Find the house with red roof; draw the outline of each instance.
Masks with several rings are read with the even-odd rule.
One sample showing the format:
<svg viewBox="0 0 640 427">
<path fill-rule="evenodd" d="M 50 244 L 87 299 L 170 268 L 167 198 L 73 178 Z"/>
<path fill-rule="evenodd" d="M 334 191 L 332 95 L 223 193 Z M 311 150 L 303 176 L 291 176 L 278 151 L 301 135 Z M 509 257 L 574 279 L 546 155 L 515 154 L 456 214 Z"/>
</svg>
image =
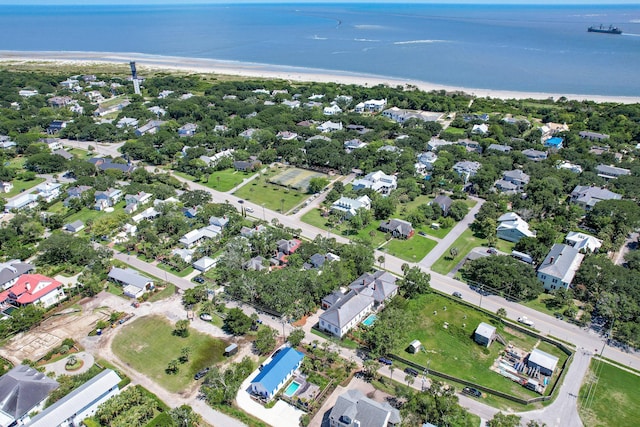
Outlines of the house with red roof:
<svg viewBox="0 0 640 427">
<path fill-rule="evenodd" d="M 44 308 L 54 305 L 65 297 L 62 283 L 51 278 L 38 274 L 23 274 L 18 279 L 15 284 L 8 289 L 0 293 L 0 303 L 7 303 L 18 306 L 25 306 L 31 304 L 41 303 Z"/>
</svg>

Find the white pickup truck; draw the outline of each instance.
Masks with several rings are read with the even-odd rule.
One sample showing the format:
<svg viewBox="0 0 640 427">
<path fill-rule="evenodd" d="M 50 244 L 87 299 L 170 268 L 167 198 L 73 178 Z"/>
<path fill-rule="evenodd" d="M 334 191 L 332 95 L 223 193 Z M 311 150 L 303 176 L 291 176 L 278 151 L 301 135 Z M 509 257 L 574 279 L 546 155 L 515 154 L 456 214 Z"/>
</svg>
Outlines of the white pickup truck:
<svg viewBox="0 0 640 427">
<path fill-rule="evenodd" d="M 534 322 L 530 320 L 525 316 L 524 316 L 517 318 L 517 321 L 530 327 L 534 327 Z"/>
</svg>

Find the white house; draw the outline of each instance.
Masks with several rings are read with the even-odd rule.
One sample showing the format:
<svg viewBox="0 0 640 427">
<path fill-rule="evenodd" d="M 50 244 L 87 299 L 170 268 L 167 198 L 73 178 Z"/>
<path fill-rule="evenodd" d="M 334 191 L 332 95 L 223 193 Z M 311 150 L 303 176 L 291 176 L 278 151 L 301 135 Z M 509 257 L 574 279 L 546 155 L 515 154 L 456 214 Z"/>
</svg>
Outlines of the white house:
<svg viewBox="0 0 640 427">
<path fill-rule="evenodd" d="M 567 289 L 569 288 L 574 277 L 584 258 L 584 255 L 580 253 L 578 249 L 564 244 L 554 244 L 544 261 L 539 265 L 537 273 L 537 277 L 543 284 L 545 290 L 552 291 L 562 288 Z"/>
<path fill-rule="evenodd" d="M 34 194 L 24 194 L 7 202 L 5 205 L 5 212 L 18 211 L 32 208 L 37 206 L 38 200 L 38 196 Z"/>
<path fill-rule="evenodd" d="M 499 217 L 496 232 L 498 238 L 512 242 L 517 242 L 524 237 L 535 237 L 536 233 L 530 230 L 527 222 L 523 220 L 520 216 L 513 212 L 508 212 Z"/>
<path fill-rule="evenodd" d="M 368 314 L 372 312 L 374 305 L 374 298 L 371 296 L 360 294 L 355 291 L 351 290 L 340 300 L 319 316 L 319 328 L 328 332 L 335 336 L 340 337 L 344 336 L 348 331 L 362 321 Z"/>
<path fill-rule="evenodd" d="M 331 104 L 333 105 L 324 108 L 323 110 L 323 114 L 326 115 L 330 116 L 342 113 L 342 109 L 336 104 Z"/>
<path fill-rule="evenodd" d="M 397 178 L 393 175 L 388 175 L 379 170 L 379 171 L 369 173 L 362 178 L 358 179 L 353 182 L 353 189 L 356 191 L 367 188 L 377 192 L 383 195 L 388 195 L 389 193 L 397 188 Z"/>
<path fill-rule="evenodd" d="M 51 278 L 38 274 L 22 274 L 18 279 L 11 287 L 0 293 L 0 303 L 8 303 L 18 306 L 25 306 L 31 304 L 41 304 L 45 309 L 65 298 L 62 283 Z"/>
<path fill-rule="evenodd" d="M 54 200 L 59 197 L 60 193 L 61 184 L 56 182 L 46 182 L 41 184 L 36 187 L 36 191 L 38 192 L 38 196 L 44 200 L 48 203 L 52 202 Z"/>
<path fill-rule="evenodd" d="M 602 240 L 596 238 L 592 236 L 585 233 L 579 232 L 569 232 L 565 238 L 565 243 L 575 248 L 580 251 L 596 252 L 602 245 Z"/>
<path fill-rule="evenodd" d="M 108 278 L 111 280 L 122 285 L 123 287 L 124 295 L 133 298 L 139 298 L 146 292 L 154 289 L 154 282 L 149 278 L 141 274 L 136 270 L 129 268 L 123 269 L 114 267 L 109 271 Z"/>
<path fill-rule="evenodd" d="M 348 219 L 356 215 L 356 212 L 360 209 L 371 210 L 371 201 L 369 197 L 364 195 L 356 199 L 352 199 L 347 197 L 342 197 L 333 203 L 330 210 L 341 212 Z"/>
<path fill-rule="evenodd" d="M 488 125 L 484 123 L 480 124 L 476 124 L 475 126 L 474 124 L 471 132 L 474 134 L 486 135 L 488 133 L 489 129 Z"/>
<path fill-rule="evenodd" d="M 326 121 L 317 127 L 317 129 L 321 132 L 325 133 L 342 130 L 343 126 L 342 122 L 338 122 Z"/>
</svg>

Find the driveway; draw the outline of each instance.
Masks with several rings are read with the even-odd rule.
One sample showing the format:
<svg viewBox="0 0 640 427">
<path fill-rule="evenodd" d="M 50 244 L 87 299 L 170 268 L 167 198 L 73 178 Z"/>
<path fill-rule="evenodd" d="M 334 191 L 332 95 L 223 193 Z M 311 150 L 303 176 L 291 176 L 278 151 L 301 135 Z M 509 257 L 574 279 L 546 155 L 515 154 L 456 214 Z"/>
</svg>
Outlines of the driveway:
<svg viewBox="0 0 640 427">
<path fill-rule="evenodd" d="M 94 363 L 94 358 L 92 354 L 83 351 L 77 353 L 71 354 L 67 357 L 58 361 L 45 365 L 45 372 L 53 372 L 56 376 L 63 375 L 77 375 L 85 372 L 89 370 Z M 66 369 L 66 363 L 71 356 L 75 356 L 77 360 L 81 360 L 83 364 L 79 369 L 71 371 Z"/>
</svg>

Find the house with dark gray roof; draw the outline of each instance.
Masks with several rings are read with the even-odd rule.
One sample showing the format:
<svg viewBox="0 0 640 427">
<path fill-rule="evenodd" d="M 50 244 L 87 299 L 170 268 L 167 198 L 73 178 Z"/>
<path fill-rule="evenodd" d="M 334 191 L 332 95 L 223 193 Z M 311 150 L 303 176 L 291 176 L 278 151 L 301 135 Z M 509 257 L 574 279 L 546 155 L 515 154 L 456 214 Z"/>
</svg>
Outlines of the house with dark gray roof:
<svg viewBox="0 0 640 427">
<path fill-rule="evenodd" d="M 494 184 L 496 189 L 502 192 L 508 192 L 515 193 L 523 191 L 524 187 L 528 184 L 530 180 L 530 176 L 525 173 L 519 169 L 508 171 L 503 172 L 503 178 L 499 180 Z"/>
<path fill-rule="evenodd" d="M 92 158 L 88 161 L 95 165 L 98 169 L 102 171 L 111 170 L 119 170 L 124 173 L 128 173 L 132 172 L 136 167 L 129 162 L 124 164 L 122 163 L 114 163 L 112 159 L 108 158 Z"/>
<path fill-rule="evenodd" d="M 348 331 L 364 319 L 373 309 L 375 299 L 371 296 L 358 294 L 356 291 L 351 290 L 335 304 L 319 316 L 319 328 L 341 339 Z"/>
<path fill-rule="evenodd" d="M 547 152 L 533 149 L 527 149 L 522 151 L 522 154 L 526 156 L 529 160 L 536 162 L 546 160 L 548 156 Z"/>
<path fill-rule="evenodd" d="M 0 425 L 4 427 L 22 425 L 29 422 L 29 414 L 42 408 L 50 392 L 58 388 L 59 383 L 33 368 L 23 365 L 18 365 L 5 374 L 0 379 Z"/>
<path fill-rule="evenodd" d="M 597 202 L 605 200 L 618 200 L 623 199 L 621 195 L 601 187 L 583 186 L 579 185 L 575 187 L 570 196 L 570 200 L 571 202 L 580 206 L 589 211 Z"/>
<path fill-rule="evenodd" d="M 356 291 L 357 293 L 366 295 L 374 298 L 376 308 L 382 305 L 396 295 L 398 291 L 398 287 L 396 284 L 397 277 L 386 271 L 379 270 L 374 273 L 364 273 L 349 285 L 349 289 Z"/>
<path fill-rule="evenodd" d="M 553 291 L 562 288 L 567 290 L 570 286 L 572 281 L 585 256 L 579 252 L 579 250 L 571 246 L 563 244 L 554 244 L 547 256 L 538 268 L 537 273 L 538 280 L 542 282 L 546 291 Z"/>
<path fill-rule="evenodd" d="M 487 152 L 489 150 L 493 150 L 505 153 L 509 153 L 512 149 L 512 147 L 505 145 L 498 144 L 492 143 L 494 144 L 490 144 L 487 148 Z"/>
<path fill-rule="evenodd" d="M 134 298 L 138 298 L 147 291 L 154 289 L 154 282 L 149 278 L 141 274 L 136 270 L 129 268 L 124 269 L 113 267 L 108 274 L 108 278 L 113 281 L 122 285 L 125 295 Z"/>
<path fill-rule="evenodd" d="M 64 230 L 74 233 L 78 232 L 85 228 L 85 227 L 84 223 L 80 220 L 76 220 L 76 221 L 64 225 Z"/>
<path fill-rule="evenodd" d="M 27 263 L 24 263 L 19 260 L 11 260 L 0 264 L 0 290 L 5 290 L 13 286 L 21 275 L 26 274 L 34 270 L 35 267 L 31 264 Z"/>
<path fill-rule="evenodd" d="M 400 411 L 386 402 L 380 403 L 366 397 L 360 390 L 352 389 L 345 392 L 338 397 L 329 415 L 329 427 L 393 427 L 399 425 L 401 421 Z"/>
<path fill-rule="evenodd" d="M 415 232 L 410 222 L 398 219 L 391 219 L 387 221 L 381 221 L 379 227 L 380 231 L 387 233 L 391 233 L 394 237 L 407 239 L 412 237 Z"/>
<path fill-rule="evenodd" d="M 581 131 L 580 133 L 579 131 L 579 136 L 584 139 L 587 139 L 593 141 L 604 141 L 608 140 L 610 136 L 607 134 L 588 131 Z"/>
<path fill-rule="evenodd" d="M 246 270 L 262 271 L 263 270 L 267 268 L 264 264 L 264 258 L 260 256 L 257 256 L 252 258 L 243 264 L 242 267 Z"/>
<path fill-rule="evenodd" d="M 631 171 L 628 169 L 613 166 L 601 164 L 596 167 L 597 175 L 608 180 L 611 179 L 615 179 L 621 176 L 630 175 Z"/>
<path fill-rule="evenodd" d="M 447 215 L 450 207 L 452 203 L 452 199 L 449 196 L 440 194 L 433 200 L 428 204 L 439 206 L 445 216 Z"/>
</svg>

